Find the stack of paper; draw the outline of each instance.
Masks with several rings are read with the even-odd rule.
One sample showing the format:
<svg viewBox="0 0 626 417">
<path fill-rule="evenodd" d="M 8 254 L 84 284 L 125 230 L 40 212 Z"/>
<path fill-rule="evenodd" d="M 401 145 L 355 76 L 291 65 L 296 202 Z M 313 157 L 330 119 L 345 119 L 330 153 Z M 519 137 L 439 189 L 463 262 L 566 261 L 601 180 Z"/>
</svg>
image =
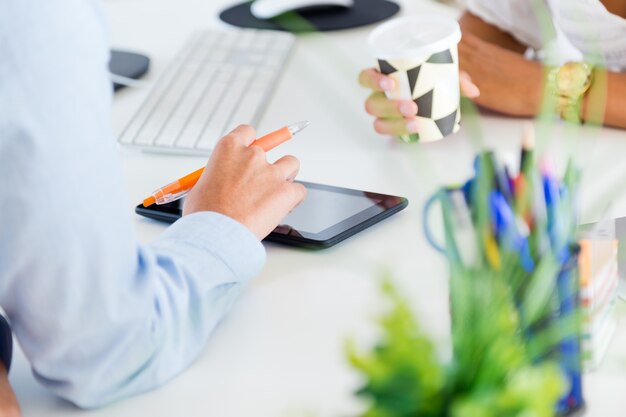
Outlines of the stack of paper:
<svg viewBox="0 0 626 417">
<path fill-rule="evenodd" d="M 581 241 L 581 252 L 579 258 L 579 264 L 581 283 L 581 300 L 583 316 L 583 337 L 582 344 L 585 369 L 592 370 L 598 367 L 607 349 L 616 328 L 616 320 L 614 314 L 619 281 L 618 266 L 618 241 L 613 239 L 599 238 L 590 238 Z"/>
</svg>

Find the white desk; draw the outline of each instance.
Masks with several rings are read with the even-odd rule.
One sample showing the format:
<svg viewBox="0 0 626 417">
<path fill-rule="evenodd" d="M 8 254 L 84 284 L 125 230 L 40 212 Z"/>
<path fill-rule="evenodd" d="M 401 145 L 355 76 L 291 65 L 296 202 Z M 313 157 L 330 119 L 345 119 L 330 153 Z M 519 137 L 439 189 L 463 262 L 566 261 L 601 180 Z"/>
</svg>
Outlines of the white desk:
<svg viewBox="0 0 626 417">
<path fill-rule="evenodd" d="M 26 416 L 166 416 L 269 417 L 299 415 L 325 417 L 347 415 L 359 408 L 351 394 L 360 381 L 344 360 L 343 343 L 350 334 L 362 340 L 372 340 L 372 318 L 381 305 L 377 284 L 381 269 L 387 268 L 413 301 L 422 324 L 438 339 L 445 340 L 449 323 L 445 262 L 427 245 L 421 230 L 422 204 L 438 185 L 464 179 L 470 173 L 475 148 L 463 132 L 438 143 L 423 145 L 403 145 L 394 140 L 378 137 L 371 129 L 371 119 L 361 110 L 366 93 L 355 84 L 359 69 L 373 64 L 364 45 L 369 28 L 327 35 L 313 35 L 300 38 L 295 53 L 258 129 L 264 133 L 293 120 L 310 119 L 312 127 L 270 155 L 272 159 L 283 153 L 294 153 L 303 162 L 300 179 L 407 196 L 412 201 L 408 209 L 330 250 L 311 252 L 269 245 L 267 267 L 243 295 L 190 369 L 159 390 L 93 412 L 80 411 L 53 396 L 33 380 L 22 354 L 18 352 L 11 377 Z M 202 0 L 110 0 L 105 4 L 111 19 L 112 42 L 116 46 L 136 49 L 150 55 L 154 63 L 148 79 L 155 80 L 194 27 L 223 26 L 215 16 L 230 1 Z M 598 131 L 587 130 L 575 148 L 587 175 L 584 185 L 584 220 L 593 220 L 601 206 L 595 202 L 613 201 L 615 215 L 626 215 L 626 163 L 626 132 L 603 128 Z M 626 381 L 626 323 L 622 320 L 619 331 L 601 370 L 586 377 L 585 387 L 590 417 L 624 416 L 626 405 L 623 392 Z M 123 152 L 131 203 L 142 200 L 146 192 L 205 163 L 201 158 L 165 156 Z M 522 121 L 487 115 L 481 118 L 489 145 L 498 150 L 517 153 Z M 145 89 L 120 92 L 114 102 L 114 124 L 119 132 L 145 96 Z M 428 0 L 404 1 L 404 14 L 429 9 L 454 14 L 458 12 Z M 136 218 L 141 239 L 148 242 L 165 229 L 160 224 Z M 550 145 L 563 157 L 569 148 L 561 136 Z M 621 316 L 626 310 L 621 304 Z"/>
</svg>

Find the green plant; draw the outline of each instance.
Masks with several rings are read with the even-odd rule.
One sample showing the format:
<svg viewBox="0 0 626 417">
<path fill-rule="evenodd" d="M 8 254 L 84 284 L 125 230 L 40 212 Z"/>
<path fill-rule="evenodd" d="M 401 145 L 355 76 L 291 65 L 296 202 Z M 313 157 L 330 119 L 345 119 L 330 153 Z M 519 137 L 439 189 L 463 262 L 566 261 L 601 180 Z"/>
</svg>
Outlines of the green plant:
<svg viewBox="0 0 626 417">
<path fill-rule="evenodd" d="M 370 417 L 439 416 L 444 405 L 441 393 L 445 390 L 446 380 L 445 369 L 438 363 L 433 344 L 420 330 L 406 301 L 399 296 L 388 279 L 382 288 L 392 303 L 389 313 L 382 316 L 380 322 L 384 334 L 382 340 L 369 354 L 359 355 L 352 344 L 348 344 L 348 353 L 352 365 L 361 371 L 367 381 L 358 394 L 371 399 L 371 408 L 362 416 Z"/>
<path fill-rule="evenodd" d="M 567 385 L 558 366 L 550 361 L 533 364 L 520 330 L 520 319 L 507 287 L 498 274 L 489 269 L 473 271 L 471 276 L 452 280 L 452 302 L 462 300 L 453 307 L 453 359 L 446 364 L 438 360 L 433 344 L 420 328 L 409 307 L 407 300 L 400 296 L 388 278 L 382 288 L 391 303 L 391 309 L 381 317 L 380 323 L 383 333 L 381 340 L 369 353 L 359 353 L 352 343 L 348 345 L 348 354 L 351 364 L 363 375 L 365 382 L 357 394 L 367 400 L 368 406 L 362 417 L 508 417 L 548 417 L 554 414 L 555 404 L 564 393 Z"/>
</svg>

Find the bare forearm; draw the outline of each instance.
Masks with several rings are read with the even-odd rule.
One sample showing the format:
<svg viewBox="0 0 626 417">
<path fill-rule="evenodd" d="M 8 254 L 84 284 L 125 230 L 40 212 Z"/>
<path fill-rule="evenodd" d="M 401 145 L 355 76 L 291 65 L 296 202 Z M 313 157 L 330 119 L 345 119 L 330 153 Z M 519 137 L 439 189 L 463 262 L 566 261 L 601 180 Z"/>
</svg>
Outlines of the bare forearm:
<svg viewBox="0 0 626 417">
<path fill-rule="evenodd" d="M 540 110 L 544 87 L 544 68 L 539 62 L 526 60 L 522 54 L 526 50 L 526 46 L 520 43 L 509 34 L 466 11 L 460 21 L 464 37 L 460 46 L 461 64 L 481 90 L 481 94 L 475 101 L 481 106 L 508 114 L 519 116 L 532 116 L 537 114 Z M 626 73 L 607 72 L 598 70 L 595 74 L 592 86 L 584 101 L 582 117 L 585 121 L 626 129 Z"/>
<path fill-rule="evenodd" d="M 460 26 L 463 33 L 470 33 L 485 41 L 509 50 L 522 54 L 526 51 L 527 47 L 514 38 L 511 34 L 502 30 L 497 27 L 486 22 L 477 16 L 469 12 L 465 12 L 459 21 Z"/>
<path fill-rule="evenodd" d="M 480 90 L 480 96 L 475 99 L 476 103 L 486 108 L 514 116 L 532 116 L 539 111 L 541 100 L 541 90 L 543 86 L 542 67 L 539 63 L 525 59 L 523 54 L 527 47 L 518 41 L 510 34 L 487 22 L 467 11 L 460 20 L 463 38 L 459 47 L 461 69 L 468 72 Z"/>
<path fill-rule="evenodd" d="M 476 103 L 484 107 L 509 115 L 528 117 L 534 115 L 539 111 L 541 102 L 541 93 L 543 86 L 543 66 L 538 62 L 527 60 L 520 54 L 486 41 L 471 33 L 465 32 L 459 46 L 460 66 L 461 70 L 466 71 L 480 90 L 480 96 L 475 99 Z"/>
</svg>

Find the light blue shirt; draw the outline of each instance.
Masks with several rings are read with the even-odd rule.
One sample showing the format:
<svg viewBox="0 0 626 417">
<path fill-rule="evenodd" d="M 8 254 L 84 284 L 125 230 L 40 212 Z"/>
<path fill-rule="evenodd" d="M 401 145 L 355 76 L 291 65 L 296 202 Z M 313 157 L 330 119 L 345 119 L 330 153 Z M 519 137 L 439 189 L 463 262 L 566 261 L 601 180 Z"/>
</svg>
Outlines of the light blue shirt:
<svg viewBox="0 0 626 417">
<path fill-rule="evenodd" d="M 0 301 L 38 380 L 61 396 L 83 407 L 95 407 L 154 388 L 174 377 L 192 362 L 245 283 L 260 272 L 266 256 L 262 246 L 251 232 L 233 220 L 213 212 L 196 213 L 179 220 L 149 246 L 138 244 L 123 179 L 118 146 L 111 128 L 111 84 L 107 76 L 108 45 L 102 8 L 95 0 L 0 0 Z"/>
</svg>

